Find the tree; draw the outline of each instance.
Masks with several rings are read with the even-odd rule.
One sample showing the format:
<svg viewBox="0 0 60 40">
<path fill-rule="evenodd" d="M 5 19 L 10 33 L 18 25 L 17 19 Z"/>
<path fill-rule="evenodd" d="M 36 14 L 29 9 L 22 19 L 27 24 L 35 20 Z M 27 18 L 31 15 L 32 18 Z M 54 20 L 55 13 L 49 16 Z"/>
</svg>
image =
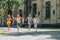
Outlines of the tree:
<svg viewBox="0 0 60 40">
<path fill-rule="evenodd" d="M 15 5 L 17 7 L 20 6 L 19 2 L 14 0 L 6 0 L 8 1 L 4 0 L 0 0 L 1 4 L 1 6 L 3 9 L 4 10 L 11 9 L 12 10 Z"/>
<path fill-rule="evenodd" d="M 4 13 L 0 12 L 0 17 L 4 16 L 4 19 L 6 19 L 7 13 L 9 10 L 10 8 L 11 11 L 15 9 L 13 8 L 17 9 L 20 5 L 20 3 L 16 0 L 0 0 L 0 9 L 1 7 L 3 11 L 4 9 Z M 15 7 L 14 8 L 14 6 L 15 6 Z M 16 11 L 15 10 L 15 12 L 16 12 Z"/>
</svg>

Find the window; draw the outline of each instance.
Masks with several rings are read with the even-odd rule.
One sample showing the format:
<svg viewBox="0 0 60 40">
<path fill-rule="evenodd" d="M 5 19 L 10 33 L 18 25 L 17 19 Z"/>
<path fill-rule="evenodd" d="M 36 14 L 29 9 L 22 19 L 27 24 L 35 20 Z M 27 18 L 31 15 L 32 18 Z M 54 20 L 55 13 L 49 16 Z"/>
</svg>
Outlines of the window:
<svg viewBox="0 0 60 40">
<path fill-rule="evenodd" d="M 37 10 L 37 4 L 35 3 L 33 4 L 32 5 L 32 12 L 33 18 L 36 14 L 36 10 L 37 12 L 36 8 Z"/>
<path fill-rule="evenodd" d="M 58 10 L 59 12 L 59 14 L 58 17 L 59 15 L 58 19 L 60 19 L 60 4 L 60 0 L 59 1 L 59 3 L 56 4 L 57 8 L 59 8 Z"/>
<path fill-rule="evenodd" d="M 45 18 L 50 18 L 50 13 L 51 13 L 50 9 L 51 11 L 50 6 L 50 1 L 46 2 L 46 9 L 45 14 Z"/>
<path fill-rule="evenodd" d="M 38 12 L 38 15 L 40 15 L 40 12 Z"/>
<path fill-rule="evenodd" d="M 53 14 L 55 14 L 55 10 L 53 10 Z"/>
</svg>

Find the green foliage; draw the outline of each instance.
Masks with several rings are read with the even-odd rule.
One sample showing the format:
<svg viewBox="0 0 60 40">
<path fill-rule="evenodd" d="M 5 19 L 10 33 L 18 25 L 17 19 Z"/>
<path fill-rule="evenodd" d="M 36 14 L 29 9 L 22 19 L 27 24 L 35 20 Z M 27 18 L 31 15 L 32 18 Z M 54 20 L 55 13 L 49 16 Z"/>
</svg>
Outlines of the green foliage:
<svg viewBox="0 0 60 40">
<path fill-rule="evenodd" d="M 11 1 L 10 0 L 0 0 L 0 8 L 3 8 L 2 10 L 6 10 L 9 8 L 12 10 L 14 9 L 14 10 L 17 9 L 20 5 L 21 0 L 11 0 Z M 0 17 L 2 17 L 5 13 L 0 12 Z M 14 8 L 16 8 L 14 9 Z"/>
<path fill-rule="evenodd" d="M 0 18 L 4 16 L 4 15 L 1 11 L 0 14 Z"/>
<path fill-rule="evenodd" d="M 0 6 L 4 8 L 2 9 L 6 9 L 7 8 L 8 10 L 8 7 L 12 9 L 13 9 L 14 5 L 17 7 L 21 6 L 20 5 L 19 1 L 15 0 L 10 0 L 12 1 L 8 0 L 7 1 L 5 0 L 0 0 L 0 4 L 3 6 Z"/>
</svg>

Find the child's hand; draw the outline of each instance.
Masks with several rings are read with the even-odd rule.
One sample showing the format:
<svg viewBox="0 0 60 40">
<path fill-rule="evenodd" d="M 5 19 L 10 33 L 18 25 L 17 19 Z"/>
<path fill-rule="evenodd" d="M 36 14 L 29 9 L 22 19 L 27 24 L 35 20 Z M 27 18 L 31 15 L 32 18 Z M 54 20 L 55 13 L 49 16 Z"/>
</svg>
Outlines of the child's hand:
<svg viewBox="0 0 60 40">
<path fill-rule="evenodd" d="M 24 22 L 24 18 L 22 18 L 23 24 Z"/>
<path fill-rule="evenodd" d="M 13 15 L 12 18 L 14 18 Z"/>
<path fill-rule="evenodd" d="M 28 19 L 27 17 L 25 20 L 25 23 Z"/>
<path fill-rule="evenodd" d="M 13 15 L 12 18 L 14 18 Z"/>
</svg>

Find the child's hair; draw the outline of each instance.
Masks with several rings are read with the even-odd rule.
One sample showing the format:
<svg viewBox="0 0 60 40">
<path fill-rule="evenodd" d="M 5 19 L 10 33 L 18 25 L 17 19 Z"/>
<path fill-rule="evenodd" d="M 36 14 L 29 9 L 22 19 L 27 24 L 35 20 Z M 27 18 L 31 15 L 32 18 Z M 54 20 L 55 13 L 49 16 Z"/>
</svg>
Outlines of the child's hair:
<svg viewBox="0 0 60 40">
<path fill-rule="evenodd" d="M 19 14 L 15 15 L 18 16 L 19 16 Z"/>
<path fill-rule="evenodd" d="M 28 16 L 32 16 L 31 12 Z"/>
</svg>

